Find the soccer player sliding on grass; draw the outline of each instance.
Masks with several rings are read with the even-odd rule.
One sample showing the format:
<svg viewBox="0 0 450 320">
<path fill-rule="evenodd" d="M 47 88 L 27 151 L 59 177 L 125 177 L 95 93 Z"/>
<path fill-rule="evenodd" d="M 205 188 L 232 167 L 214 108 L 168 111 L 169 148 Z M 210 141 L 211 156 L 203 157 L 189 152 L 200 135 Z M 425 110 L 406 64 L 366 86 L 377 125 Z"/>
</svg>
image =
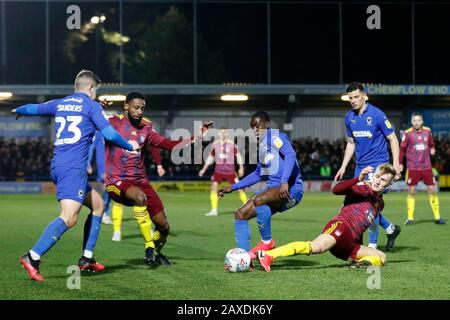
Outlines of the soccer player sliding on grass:
<svg viewBox="0 0 450 320">
<path fill-rule="evenodd" d="M 258 256 L 261 266 L 269 273 L 272 262 L 277 258 L 301 254 L 319 254 L 329 251 L 336 257 L 346 261 L 351 258 L 357 266 L 366 266 L 370 265 L 379 266 L 384 265 L 386 261 L 386 255 L 378 249 L 362 246 L 362 237 L 364 233 L 384 207 L 384 203 L 382 195 L 385 189 L 393 183 L 396 172 L 395 167 L 387 163 L 378 166 L 371 182 L 365 181 L 366 176 L 374 170 L 370 165 L 361 171 L 359 177 L 339 182 L 333 187 L 332 192 L 337 195 L 346 195 L 343 206 L 338 215 L 328 222 L 319 236 L 312 241 L 297 241 L 271 250 L 258 252 Z"/>
</svg>

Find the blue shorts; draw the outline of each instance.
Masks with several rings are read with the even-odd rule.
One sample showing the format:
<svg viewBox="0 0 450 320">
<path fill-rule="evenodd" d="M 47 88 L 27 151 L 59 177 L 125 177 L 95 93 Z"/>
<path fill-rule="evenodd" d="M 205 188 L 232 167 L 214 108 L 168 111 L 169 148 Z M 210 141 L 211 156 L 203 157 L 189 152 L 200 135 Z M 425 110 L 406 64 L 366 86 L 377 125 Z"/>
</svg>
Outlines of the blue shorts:
<svg viewBox="0 0 450 320">
<path fill-rule="evenodd" d="M 51 167 L 51 177 L 53 181 L 56 186 L 56 196 L 58 201 L 65 199 L 73 200 L 83 204 L 84 200 L 86 196 L 93 188 L 88 184 L 88 177 L 87 170 L 79 169 L 75 168 L 59 167 Z"/>
<path fill-rule="evenodd" d="M 278 212 L 283 212 L 295 207 L 299 202 L 300 204 L 304 191 L 303 185 L 299 184 L 294 184 L 294 185 L 290 187 L 289 191 L 291 196 L 291 200 L 285 201 L 280 209 L 274 212 L 272 209 L 272 214 L 274 214 Z M 277 188 L 280 186 L 278 185 L 274 185 L 269 187 L 269 186 L 258 192 L 255 194 L 260 194 L 266 191 L 271 188 Z"/>
</svg>

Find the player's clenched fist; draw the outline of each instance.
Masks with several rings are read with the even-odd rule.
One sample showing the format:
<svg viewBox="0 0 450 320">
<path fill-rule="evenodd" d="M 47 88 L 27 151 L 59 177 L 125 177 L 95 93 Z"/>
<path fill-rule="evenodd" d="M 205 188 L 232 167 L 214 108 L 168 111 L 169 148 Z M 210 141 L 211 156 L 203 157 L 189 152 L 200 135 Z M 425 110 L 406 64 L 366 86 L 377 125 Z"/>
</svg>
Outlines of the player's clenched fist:
<svg viewBox="0 0 450 320">
<path fill-rule="evenodd" d="M 213 127 L 213 121 L 209 120 L 210 121 L 207 121 L 203 123 L 201 128 L 200 129 L 200 135 L 203 136 L 205 135 L 208 130 L 212 127 Z"/>
<path fill-rule="evenodd" d="M 233 192 L 232 191 L 232 190 L 230 186 L 227 187 L 223 188 L 221 188 L 218 192 L 218 196 L 221 198 L 223 198 L 225 194 Z"/>
<path fill-rule="evenodd" d="M 369 166 L 368 166 L 364 168 L 361 172 L 359 176 L 359 180 L 361 181 L 365 180 L 365 179 L 369 173 L 371 173 L 373 171 L 373 167 Z"/>
</svg>

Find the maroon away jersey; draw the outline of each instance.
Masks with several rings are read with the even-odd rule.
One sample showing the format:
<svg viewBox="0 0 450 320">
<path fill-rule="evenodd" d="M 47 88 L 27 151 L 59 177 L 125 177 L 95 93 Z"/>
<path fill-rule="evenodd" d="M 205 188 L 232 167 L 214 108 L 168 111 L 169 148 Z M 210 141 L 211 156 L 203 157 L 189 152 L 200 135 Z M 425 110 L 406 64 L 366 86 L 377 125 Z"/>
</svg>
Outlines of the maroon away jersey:
<svg viewBox="0 0 450 320">
<path fill-rule="evenodd" d="M 223 142 L 216 142 L 213 144 L 213 148 L 210 154 L 215 157 L 215 172 L 223 174 L 234 174 L 236 170 L 235 169 L 235 157 L 237 153 L 237 146 L 231 141 L 227 140 Z"/>
<path fill-rule="evenodd" d="M 364 182 L 359 182 L 359 178 L 353 178 L 355 179 L 345 180 L 340 182 L 333 187 L 333 193 L 335 194 L 346 195 L 343 206 L 337 216 L 332 218 L 345 222 L 349 228 L 355 241 L 361 242 L 363 234 L 372 223 L 377 215 L 381 212 L 384 206 L 382 195 L 378 195 Z"/>
<path fill-rule="evenodd" d="M 109 119 L 113 127 L 127 140 L 136 140 L 141 148 L 139 152 L 125 150 L 108 143 L 105 143 L 106 148 L 105 152 L 106 156 L 105 171 L 106 175 L 105 184 L 107 185 L 122 180 L 140 183 L 146 183 L 148 182 L 144 164 L 144 158 L 141 152 L 152 151 L 153 147 L 160 149 L 171 150 L 175 148 L 182 148 L 189 145 L 193 141 L 193 137 L 178 141 L 173 141 L 162 136 L 153 128 L 151 124 L 145 121 L 141 121 L 141 123 L 138 127 L 134 127 L 125 115 L 116 115 Z"/>
<path fill-rule="evenodd" d="M 427 127 L 423 127 L 419 132 L 415 131 L 414 128 L 410 128 L 404 132 L 401 143 L 400 162 L 401 164 L 403 161 L 403 155 L 406 154 L 407 162 L 407 168 L 410 170 L 427 170 L 432 169 L 430 157 L 430 149 L 434 147 L 434 143 L 431 130 Z"/>
</svg>

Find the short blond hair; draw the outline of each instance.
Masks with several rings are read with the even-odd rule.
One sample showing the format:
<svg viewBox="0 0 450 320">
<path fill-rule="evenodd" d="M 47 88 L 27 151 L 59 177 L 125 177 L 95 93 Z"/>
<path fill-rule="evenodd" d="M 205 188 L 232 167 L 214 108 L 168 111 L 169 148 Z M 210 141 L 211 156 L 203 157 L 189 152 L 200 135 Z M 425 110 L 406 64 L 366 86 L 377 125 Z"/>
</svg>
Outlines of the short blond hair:
<svg viewBox="0 0 450 320">
<path fill-rule="evenodd" d="M 100 87 L 101 85 L 101 81 L 99 77 L 93 72 L 92 71 L 83 69 L 77 75 L 75 79 L 74 88 L 75 86 L 75 91 L 78 91 L 83 89 L 91 85 L 92 85 L 96 88 Z"/>
<path fill-rule="evenodd" d="M 392 165 L 388 163 L 383 163 L 385 164 L 380 164 L 376 169 L 375 173 L 380 174 L 387 174 L 385 173 L 392 174 L 394 178 L 395 177 L 397 173 L 395 167 Z"/>
</svg>

